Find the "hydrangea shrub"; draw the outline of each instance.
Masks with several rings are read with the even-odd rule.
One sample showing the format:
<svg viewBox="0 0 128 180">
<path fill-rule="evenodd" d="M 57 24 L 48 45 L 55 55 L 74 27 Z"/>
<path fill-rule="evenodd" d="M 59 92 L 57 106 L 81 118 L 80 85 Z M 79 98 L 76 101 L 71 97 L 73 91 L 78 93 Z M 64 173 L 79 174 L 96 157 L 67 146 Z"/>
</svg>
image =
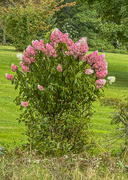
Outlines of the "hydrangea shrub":
<svg viewBox="0 0 128 180">
<path fill-rule="evenodd" d="M 63 34 L 59 29 L 55 28 L 51 33 L 49 43 L 45 43 L 44 39 L 32 41 L 32 44 L 27 47 L 23 54 L 17 54 L 18 59 L 21 60 L 20 64 L 21 68 L 13 64 L 12 64 L 11 68 L 13 72 L 16 72 L 16 75 L 6 74 L 7 79 L 12 81 L 16 90 L 18 87 L 19 93 L 15 100 L 17 105 L 21 107 L 22 111 L 19 120 L 24 122 L 27 128 L 27 132 L 26 133 L 29 139 L 30 152 L 33 149 L 38 152 L 47 155 L 62 155 L 69 152 L 78 153 L 83 151 L 88 141 L 88 131 L 87 131 L 89 122 L 92 115 L 92 102 L 96 100 L 96 98 L 101 96 L 101 90 L 106 83 L 105 77 L 108 73 L 107 68 L 107 63 L 105 60 L 105 54 L 98 55 L 98 50 L 86 56 L 88 49 L 87 41 L 86 37 L 80 39 L 78 42 L 74 43 L 69 37 L 67 33 Z"/>
</svg>

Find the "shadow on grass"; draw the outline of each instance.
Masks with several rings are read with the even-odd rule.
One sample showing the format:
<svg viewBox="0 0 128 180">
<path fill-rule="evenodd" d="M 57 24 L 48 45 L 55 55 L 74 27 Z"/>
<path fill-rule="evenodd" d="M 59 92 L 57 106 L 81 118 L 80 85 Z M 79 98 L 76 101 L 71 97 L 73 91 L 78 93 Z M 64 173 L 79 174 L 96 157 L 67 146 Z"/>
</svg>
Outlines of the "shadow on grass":
<svg viewBox="0 0 128 180">
<path fill-rule="evenodd" d="M 0 51 L 12 52 L 16 52 L 16 49 L 0 49 Z"/>
<path fill-rule="evenodd" d="M 128 75 L 128 71 L 122 71 L 116 70 L 118 71 L 109 71 L 109 74 L 115 76 L 116 78 L 116 80 L 113 85 L 116 87 L 123 88 L 124 88 L 124 87 L 128 89 L 128 77 L 127 79 Z"/>
<path fill-rule="evenodd" d="M 112 85 L 116 88 L 120 88 L 119 89 L 126 90 L 127 89 L 128 91 L 128 80 L 125 78 L 120 79 L 118 76 L 116 79 L 116 82 Z M 124 89 L 124 88 L 125 88 L 126 89 Z"/>
</svg>

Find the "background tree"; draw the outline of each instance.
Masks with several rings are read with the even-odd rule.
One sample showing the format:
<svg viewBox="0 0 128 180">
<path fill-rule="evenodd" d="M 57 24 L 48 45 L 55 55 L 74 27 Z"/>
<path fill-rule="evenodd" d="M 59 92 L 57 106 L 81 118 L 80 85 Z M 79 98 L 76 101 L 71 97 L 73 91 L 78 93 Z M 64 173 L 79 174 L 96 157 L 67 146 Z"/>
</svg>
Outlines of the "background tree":
<svg viewBox="0 0 128 180">
<path fill-rule="evenodd" d="M 69 33 L 70 37 L 72 37 L 74 41 L 77 41 L 79 38 L 87 36 L 88 42 L 90 49 L 102 51 L 103 49 L 104 51 L 107 49 L 114 48 L 108 41 L 106 37 L 104 38 L 102 38 L 104 34 L 103 33 L 100 29 L 101 29 L 101 26 L 102 22 L 100 17 L 98 16 L 96 8 L 90 9 L 88 3 L 84 3 L 83 5 L 79 4 L 76 4 L 75 7 L 68 8 L 64 8 L 58 13 L 57 11 L 55 14 L 56 19 L 55 26 L 59 28 L 61 31 L 66 33 L 67 32 Z"/>
<path fill-rule="evenodd" d="M 128 34 L 127 29 L 128 23 L 128 1 L 126 0 L 111 0 L 113 1 L 105 0 L 78 0 L 77 3 L 82 4 L 86 4 L 84 3 L 88 2 L 91 9 L 93 9 L 92 8 L 96 10 L 99 17 L 100 17 L 102 22 L 100 26 L 101 27 L 101 31 L 100 32 L 102 36 L 103 37 L 107 38 L 107 40 L 114 44 L 115 48 L 120 48 L 122 44 L 123 45 L 127 48 L 128 47 L 127 43 L 128 39 Z"/>
<path fill-rule="evenodd" d="M 0 20 L 1 27 L 0 30 L 0 36 L 2 40 L 2 44 L 5 45 L 6 43 L 6 36 L 4 22 L 2 21 L 2 17 Z M 8 2 L 8 0 L 0 0 L 0 4 L 1 8 L 3 5 L 4 7 L 7 6 Z"/>
<path fill-rule="evenodd" d="M 41 31 L 45 31 L 49 29 L 48 19 L 55 13 L 55 11 L 61 10 L 59 9 L 64 7 L 59 7 L 59 6 L 63 0 L 59 2 L 59 3 L 53 0 L 45 0 L 47 1 L 41 0 L 21 0 L 17 2 L 11 1 L 10 0 L 8 6 L 2 6 L 0 10 L 1 20 L 0 25 L 1 23 L 1 27 L 5 27 L 6 33 L 12 38 L 14 45 L 18 50 L 22 50 L 27 47 L 28 43 L 29 45 L 33 39 L 37 39 L 40 32 Z"/>
</svg>

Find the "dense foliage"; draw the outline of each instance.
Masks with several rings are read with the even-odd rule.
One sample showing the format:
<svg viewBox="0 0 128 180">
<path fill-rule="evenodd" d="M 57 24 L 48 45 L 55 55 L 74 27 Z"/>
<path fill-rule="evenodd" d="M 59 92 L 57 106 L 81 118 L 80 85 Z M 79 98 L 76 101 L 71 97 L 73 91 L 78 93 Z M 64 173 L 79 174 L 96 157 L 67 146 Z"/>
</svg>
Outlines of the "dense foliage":
<svg viewBox="0 0 128 180">
<path fill-rule="evenodd" d="M 123 45 L 128 49 L 128 43 L 127 45 L 128 37 L 128 32 L 127 28 L 128 20 L 128 1 L 126 0 L 87 0 L 78 0 L 77 2 L 81 4 L 82 5 L 88 2 L 91 10 L 94 9 L 96 10 L 98 17 L 100 17 L 102 22 L 100 26 L 101 26 L 101 31 L 100 31 L 103 37 L 107 38 L 108 43 L 109 42 L 112 42 L 115 47 L 116 48 L 120 49 L 122 48 L 123 50 L 123 47 L 119 47 Z"/>
<path fill-rule="evenodd" d="M 82 5 L 82 6 L 78 4 L 74 5 L 76 6 L 72 8 L 64 8 L 60 11 L 55 14 L 56 19 L 55 24 L 62 32 L 68 32 L 71 38 L 72 36 L 73 40 L 77 40 L 81 37 L 86 36 L 88 40 L 88 43 L 90 50 L 96 50 L 103 51 L 110 50 L 114 49 L 114 47 L 111 43 L 111 39 L 110 38 L 108 39 L 106 33 L 105 35 L 106 29 L 104 28 L 103 30 L 102 25 L 103 27 L 102 23 L 101 18 L 98 17 L 97 10 L 96 8 L 90 9 L 88 4 L 86 3 Z"/>
<path fill-rule="evenodd" d="M 1 18 L 0 22 L 1 26 L 1 28 L 5 30 L 9 37 L 11 37 L 13 41 L 13 43 L 17 50 L 22 50 L 26 48 L 31 42 L 32 40 L 37 38 L 39 34 L 44 32 L 44 31 L 48 30 L 49 26 L 48 20 L 55 12 L 64 7 L 64 5 L 60 7 L 58 6 L 61 2 L 61 0 L 58 4 L 57 2 L 53 0 L 48 1 L 50 0 L 43 1 L 45 0 L 36 1 L 28 0 L 30 1 L 22 0 L 21 1 L 10 3 L 6 6 L 1 7 L 0 12 Z M 73 3 L 69 5 L 71 6 L 75 3 Z M 65 6 L 67 6 L 66 3 Z"/>
<path fill-rule="evenodd" d="M 17 49 L 22 50 L 27 47 L 30 43 L 32 39 L 37 39 L 44 38 L 45 32 L 51 29 L 56 27 L 60 29 L 64 33 L 68 32 L 71 38 L 75 41 L 84 36 L 88 37 L 88 43 L 91 50 L 107 51 L 112 52 L 116 52 L 118 51 L 113 49 L 116 49 L 122 50 L 117 52 L 126 53 L 128 46 L 127 42 L 128 40 L 127 22 L 128 12 L 128 3 L 124 0 L 120 0 L 116 1 L 114 0 L 109 3 L 109 1 L 88 0 L 82 1 L 78 0 L 76 6 L 74 0 L 55 1 L 51 1 L 35 0 L 21 0 L 17 2 L 13 0 L 14 1 L 6 1 L 1 4 L 1 19 L 0 25 L 3 32 L 3 43 L 6 43 L 5 35 L 9 36 L 9 41 L 12 40 Z M 48 7 L 45 9 L 44 7 Z"/>
</svg>

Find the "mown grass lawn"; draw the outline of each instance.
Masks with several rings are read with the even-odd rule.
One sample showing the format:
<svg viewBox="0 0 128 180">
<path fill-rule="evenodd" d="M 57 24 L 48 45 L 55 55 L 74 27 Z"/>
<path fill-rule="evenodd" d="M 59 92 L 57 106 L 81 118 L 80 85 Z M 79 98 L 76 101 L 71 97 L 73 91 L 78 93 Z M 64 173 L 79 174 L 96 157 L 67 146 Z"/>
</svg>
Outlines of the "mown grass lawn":
<svg viewBox="0 0 128 180">
<path fill-rule="evenodd" d="M 6 73 L 8 73 L 13 74 L 10 68 L 11 64 L 13 63 L 17 65 L 19 65 L 20 60 L 17 60 L 15 48 L 10 46 L 0 46 L 0 147 L 4 145 L 5 144 L 14 146 L 15 142 L 17 144 L 16 145 L 21 143 L 22 142 L 26 141 L 26 139 L 25 135 L 23 135 L 25 128 L 23 123 L 19 124 L 17 120 L 16 120 L 19 115 L 20 111 L 19 112 L 19 107 L 16 107 L 15 103 L 12 101 L 16 98 L 15 97 L 18 92 L 14 90 L 14 88 L 11 84 L 11 82 L 6 79 L 5 74 Z M 108 66 L 109 76 L 115 76 L 116 78 L 116 82 L 111 85 L 107 88 L 105 90 L 105 94 L 104 98 L 107 97 L 119 98 L 124 99 L 128 96 L 128 55 L 106 53 L 106 61 L 107 61 L 109 65 Z M 118 149 L 121 141 L 116 142 L 116 143 L 111 145 L 111 143 L 107 141 L 106 143 L 105 141 L 107 137 L 108 139 L 113 136 L 113 135 L 116 131 L 116 127 L 111 125 L 110 124 L 111 120 L 112 112 L 116 110 L 110 107 L 105 107 L 100 105 L 99 101 L 98 101 L 94 103 L 94 107 L 95 113 L 92 118 L 92 125 L 90 131 L 93 131 L 95 134 L 95 143 L 100 144 L 99 149 L 100 150 L 102 151 L 102 148 L 107 151 L 113 148 L 114 149 Z M 101 145 L 102 147 L 101 149 L 100 147 Z"/>
<path fill-rule="evenodd" d="M 116 131 L 116 126 L 110 124 L 111 122 L 111 117 L 113 117 L 113 112 L 117 111 L 116 110 L 116 109 L 106 106 L 108 107 L 101 106 L 99 101 L 98 101 L 94 103 L 94 108 L 96 112 L 95 113 L 92 119 L 92 123 L 93 125 L 92 129 L 95 133 L 96 135 L 96 139 L 100 139 L 100 143 L 103 148 L 107 151 L 110 151 L 110 149 L 116 153 L 120 152 L 120 144 L 122 141 L 123 140 L 114 141 L 117 139 L 113 139 L 112 141 L 109 141 L 114 135 Z M 114 76 L 116 77 L 116 81 L 107 88 L 105 90 L 104 97 L 102 98 L 119 98 L 123 100 L 127 97 L 128 97 L 128 55 L 120 54 L 109 53 L 105 53 L 106 57 L 106 61 L 108 62 L 108 76 Z"/>
<path fill-rule="evenodd" d="M 16 119 L 19 115 L 19 108 L 17 107 L 16 106 L 14 102 L 13 102 L 17 93 L 14 89 L 14 87 L 10 84 L 12 83 L 8 81 L 5 76 L 5 73 L 9 73 L 12 74 L 10 67 L 12 63 L 19 65 L 19 62 L 16 57 L 17 51 L 16 53 L 15 48 L 7 46 L 0 46 L 0 147 L 3 146 L 3 143 L 7 145 L 13 145 L 15 142 L 19 144 L 21 138 L 24 142 L 25 136 L 21 134 L 24 132 L 24 125 L 21 123 L 20 125 Z"/>
</svg>

